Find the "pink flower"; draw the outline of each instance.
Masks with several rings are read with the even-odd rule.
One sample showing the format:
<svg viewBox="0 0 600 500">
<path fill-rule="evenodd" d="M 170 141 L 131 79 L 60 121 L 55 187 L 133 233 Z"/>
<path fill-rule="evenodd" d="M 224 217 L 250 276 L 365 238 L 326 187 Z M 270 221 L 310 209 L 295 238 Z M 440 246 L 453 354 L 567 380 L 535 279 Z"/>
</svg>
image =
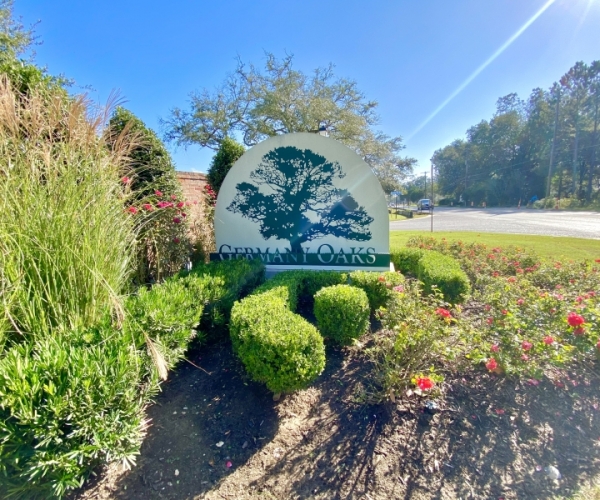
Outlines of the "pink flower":
<svg viewBox="0 0 600 500">
<path fill-rule="evenodd" d="M 448 319 L 452 317 L 451 313 L 447 309 L 441 308 L 437 308 L 435 312 L 437 314 L 442 317 L 446 319 Z"/>
<path fill-rule="evenodd" d="M 502 415 L 505 414 L 505 410 L 501 409 L 495 409 L 495 413 L 498 415 Z"/>
<path fill-rule="evenodd" d="M 181 223 L 181 218 L 177 217 L 174 217 L 173 220 L 173 222 L 177 224 Z"/>
<path fill-rule="evenodd" d="M 519 298 L 516 303 L 518 304 L 516 305 L 520 305 L 519 306 L 524 304 L 525 301 L 523 300 L 525 299 Z"/>
<path fill-rule="evenodd" d="M 226 467 L 229 468 L 231 468 L 233 464 L 232 463 L 231 461 L 227 461 L 226 463 Z"/>
<path fill-rule="evenodd" d="M 163 195 L 163 193 L 159 190 L 155 190 L 155 195 L 158 197 L 162 197 Z"/>
<path fill-rule="evenodd" d="M 499 352 L 500 348 L 498 344 L 493 344 L 490 348 L 491 351 L 494 352 Z"/>
<path fill-rule="evenodd" d="M 504 315 L 507 315 L 508 313 L 509 312 L 505 309 L 504 309 L 500 312 Z"/>
<path fill-rule="evenodd" d="M 173 240 L 173 242 L 177 244 L 180 243 L 180 239 L 178 237 L 174 237 Z"/>
<path fill-rule="evenodd" d="M 428 377 L 418 377 L 416 380 L 416 385 L 422 390 L 428 390 L 432 388 L 434 384 L 432 380 Z"/>
<path fill-rule="evenodd" d="M 154 207 L 151 204 L 147 203 L 142 205 L 143 208 L 148 211 L 152 211 Z"/>
<path fill-rule="evenodd" d="M 512 277 L 510 277 L 506 280 L 511 283 L 514 283 L 516 280 L 516 278 L 511 276 Z"/>
<path fill-rule="evenodd" d="M 123 184 L 129 184 L 131 182 L 131 178 L 130 178 L 126 176 L 123 176 L 121 180 Z"/>
<path fill-rule="evenodd" d="M 576 335 L 583 335 L 585 332 L 585 330 L 582 326 L 578 327 L 573 330 L 573 334 Z"/>
<path fill-rule="evenodd" d="M 576 327 L 581 325 L 585 322 L 584 318 L 580 315 L 576 313 L 572 312 L 570 312 L 567 317 L 568 324 L 573 327 Z"/>
<path fill-rule="evenodd" d="M 527 341 L 523 341 L 522 344 L 522 346 L 523 350 L 527 351 L 531 349 L 533 346 L 533 344 Z"/>
<path fill-rule="evenodd" d="M 543 340 L 544 344 L 549 345 L 553 344 L 554 340 L 553 337 L 548 335 L 549 336 L 545 336 Z"/>
<path fill-rule="evenodd" d="M 129 207 L 128 207 L 127 211 L 130 213 L 135 214 L 139 211 L 138 210 L 136 207 L 132 206 L 131 206 Z"/>
<path fill-rule="evenodd" d="M 498 364 L 494 358 L 490 358 L 488 362 L 485 364 L 486 368 L 490 371 L 494 371 L 495 370 L 498 368 Z"/>
<path fill-rule="evenodd" d="M 173 194 L 171 196 L 172 201 L 173 200 L 177 200 L 177 196 Z"/>
<path fill-rule="evenodd" d="M 182 208 L 186 205 L 185 204 L 184 202 L 180 202 L 176 204 L 177 208 Z"/>
<path fill-rule="evenodd" d="M 488 317 L 486 321 L 488 325 L 492 325 L 494 322 L 494 318 L 490 317 L 489 319 Z"/>
<path fill-rule="evenodd" d="M 521 358 L 523 361 L 527 361 L 529 360 L 529 356 L 527 354 L 523 354 L 522 353 Z"/>
<path fill-rule="evenodd" d="M 405 292 L 404 291 L 404 289 L 402 285 L 399 285 L 395 287 L 394 286 L 393 290 L 399 293 Z"/>
</svg>

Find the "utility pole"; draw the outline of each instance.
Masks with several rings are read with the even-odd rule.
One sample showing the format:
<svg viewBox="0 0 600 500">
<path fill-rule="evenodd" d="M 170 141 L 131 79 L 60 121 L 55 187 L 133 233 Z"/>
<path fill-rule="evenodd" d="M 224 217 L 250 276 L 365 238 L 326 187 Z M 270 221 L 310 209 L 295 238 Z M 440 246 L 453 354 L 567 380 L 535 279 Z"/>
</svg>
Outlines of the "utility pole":
<svg viewBox="0 0 600 500">
<path fill-rule="evenodd" d="M 433 163 L 431 163 L 431 188 L 430 209 L 431 230 L 432 234 L 433 232 L 433 214 L 434 204 L 433 206 L 434 200 L 434 184 L 433 179 Z"/>
</svg>

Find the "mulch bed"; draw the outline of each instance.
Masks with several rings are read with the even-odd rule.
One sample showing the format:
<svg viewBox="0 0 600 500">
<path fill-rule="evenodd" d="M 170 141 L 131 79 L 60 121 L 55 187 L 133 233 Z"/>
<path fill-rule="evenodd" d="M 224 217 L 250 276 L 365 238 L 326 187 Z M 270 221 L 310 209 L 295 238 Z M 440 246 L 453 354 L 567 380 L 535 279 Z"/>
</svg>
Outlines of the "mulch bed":
<svg viewBox="0 0 600 500">
<path fill-rule="evenodd" d="M 358 349 L 339 350 L 328 349 L 326 370 L 311 387 L 275 402 L 265 387 L 248 380 L 228 343 L 219 343 L 190 354 L 189 359 L 208 373 L 185 362 L 173 373 L 148 413 L 151 423 L 136 468 L 124 472 L 118 464 L 108 468 L 71 498 L 79 500 L 98 499 L 334 499 L 540 499 L 569 495 L 600 472 L 600 401 L 597 376 L 592 373 L 570 373 L 561 388 L 546 380 L 536 385 L 531 381 L 516 381 L 474 370 L 459 377 L 446 379 L 445 398 L 436 401 L 437 409 L 428 410 L 418 397 L 377 405 L 358 403 L 369 378 L 370 364 Z M 558 480 L 550 478 L 543 469 L 550 465 L 559 468 L 562 477 Z"/>
</svg>

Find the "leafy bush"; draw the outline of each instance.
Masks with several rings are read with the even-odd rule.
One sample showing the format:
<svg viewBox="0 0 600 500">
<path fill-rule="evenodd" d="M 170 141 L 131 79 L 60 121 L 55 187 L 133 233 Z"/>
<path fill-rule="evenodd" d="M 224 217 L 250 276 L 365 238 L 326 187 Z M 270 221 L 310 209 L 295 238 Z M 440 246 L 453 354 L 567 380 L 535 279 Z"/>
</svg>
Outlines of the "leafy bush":
<svg viewBox="0 0 600 500">
<path fill-rule="evenodd" d="M 459 323 L 452 312 L 445 308 L 446 304 L 440 300 L 439 293 L 428 296 L 422 296 L 422 289 L 414 279 L 403 284 L 403 290 L 393 295 L 385 308 L 379 310 L 383 331 L 375 339 L 375 344 L 368 352 L 374 363 L 374 379 L 373 398 L 378 401 L 403 395 L 409 388 L 427 393 L 435 393 L 439 391 L 439 384 L 444 378 L 436 372 L 441 368 L 445 368 L 447 361 L 456 359 L 464 350 L 459 339 L 467 323 Z M 432 385 L 424 386 L 423 381 L 429 381 Z"/>
<path fill-rule="evenodd" d="M 207 179 L 212 189 L 218 194 L 222 184 L 227 174 L 235 162 L 244 154 L 245 150 L 244 146 L 238 143 L 233 138 L 225 137 L 221 143 L 217 152 L 213 158 L 207 173 Z"/>
<path fill-rule="evenodd" d="M 352 285 L 361 289 L 367 294 L 371 311 L 373 312 L 386 305 L 389 299 L 394 293 L 394 289 L 400 286 L 404 281 L 402 274 L 391 272 L 386 272 L 382 273 L 365 271 L 355 271 L 350 274 L 350 280 Z"/>
<path fill-rule="evenodd" d="M 425 291 L 431 293 L 435 285 L 443 294 L 446 301 L 453 303 L 458 303 L 463 301 L 470 292 L 470 285 L 468 277 L 462 270 L 456 260 L 449 256 L 433 251 L 431 251 L 422 256 L 418 263 L 418 277 L 424 284 Z"/>
<path fill-rule="evenodd" d="M 122 178 L 128 197 L 129 210 L 133 216 L 139 231 L 137 250 L 138 270 L 138 279 L 140 283 L 149 283 L 159 281 L 180 270 L 187 261 L 191 249 L 189 238 L 188 212 L 170 155 L 157 135 L 132 113 L 121 107 L 117 107 L 110 120 L 107 136 L 108 147 L 112 149 L 119 148 L 122 141 L 127 140 L 132 144 L 127 153 L 127 168 L 122 171 Z"/>
<path fill-rule="evenodd" d="M 266 384 L 273 393 L 289 392 L 307 387 L 323 370 L 325 365 L 325 353 L 323 340 L 316 328 L 288 308 L 285 298 L 287 287 L 278 287 L 267 292 L 247 297 L 234 305 L 231 314 L 230 331 L 234 350 L 241 360 L 252 379 Z"/>
<path fill-rule="evenodd" d="M 196 329 L 200 322 L 204 305 L 205 298 L 208 294 L 206 289 L 209 284 L 199 279 L 193 281 L 188 278 L 170 279 L 149 289 L 141 288 L 136 295 L 129 298 L 125 305 L 127 315 L 124 329 L 127 333 L 131 333 L 137 342 L 136 348 L 141 349 L 146 343 L 150 351 L 147 360 L 147 371 L 159 368 L 163 359 L 166 365 L 162 378 L 166 378 L 166 369 L 172 368 L 182 357 L 192 338 L 196 336 Z M 158 354 L 153 349 L 158 349 Z"/>
<path fill-rule="evenodd" d="M 322 288 L 315 296 L 314 312 L 319 330 L 324 337 L 333 339 L 337 343 L 341 345 L 349 345 L 367 331 L 369 322 L 369 301 L 364 290 L 348 285 L 336 285 L 329 287 Z"/>
<path fill-rule="evenodd" d="M 413 248 L 406 247 L 402 248 L 393 248 L 390 252 L 390 257 L 396 271 L 403 273 L 409 273 L 414 276 L 417 276 L 418 272 L 418 263 L 422 256 L 424 255 L 425 251 L 418 248 Z"/>
<path fill-rule="evenodd" d="M 258 288 L 252 293 L 257 294 L 263 293 L 277 287 L 284 286 L 288 288 L 288 306 L 292 311 L 296 311 L 299 299 L 306 300 L 312 307 L 313 298 L 316 293 L 324 287 L 347 283 L 348 279 L 348 274 L 336 271 L 293 270 L 281 272 L 277 274 Z"/>
<path fill-rule="evenodd" d="M 139 391 L 141 367 L 135 351 L 125 337 L 118 335 L 110 329 L 78 333 L 73 337 L 58 335 L 11 347 L 0 361 L 0 488 L 4 498 L 63 496 L 66 491 L 81 486 L 86 475 L 98 464 L 120 461 L 125 465 L 133 464 L 145 433 L 144 407 L 149 395 Z M 83 339 L 101 337 L 102 343 L 87 344 Z"/>
<path fill-rule="evenodd" d="M 219 335 L 228 325 L 231 310 L 235 302 L 248 294 L 263 282 L 265 270 L 263 263 L 257 259 L 251 260 L 241 259 L 237 260 L 213 262 L 206 264 L 201 263 L 197 265 L 189 272 L 181 272 L 178 276 L 191 279 L 195 277 L 210 278 L 210 286 L 206 287 L 207 295 L 205 299 L 206 303 L 201 322 L 201 330 L 212 335 Z"/>
</svg>

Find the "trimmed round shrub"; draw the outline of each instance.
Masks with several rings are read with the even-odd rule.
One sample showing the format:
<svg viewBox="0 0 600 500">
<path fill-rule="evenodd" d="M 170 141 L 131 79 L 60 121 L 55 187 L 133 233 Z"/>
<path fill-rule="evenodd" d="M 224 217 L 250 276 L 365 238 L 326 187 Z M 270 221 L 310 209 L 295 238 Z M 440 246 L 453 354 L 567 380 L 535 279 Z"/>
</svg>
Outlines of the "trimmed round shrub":
<svg viewBox="0 0 600 500">
<path fill-rule="evenodd" d="M 325 368 L 325 352 L 323 339 L 315 327 L 289 309 L 286 287 L 278 287 L 270 291 L 257 295 L 252 295 L 235 304 L 231 312 L 230 331 L 234 352 L 238 355 L 251 378 L 255 381 L 265 383 L 269 390 L 275 393 L 290 392 L 307 387 Z"/>
<path fill-rule="evenodd" d="M 349 285 L 336 285 L 321 289 L 315 296 L 314 313 L 316 317 L 318 327 L 323 336 L 331 338 L 340 345 L 349 345 L 367 331 L 370 311 L 367 295 L 363 290 Z"/>
<path fill-rule="evenodd" d="M 467 275 L 461 268 L 459 262 L 451 256 L 445 255 L 435 251 L 429 251 L 424 254 L 418 262 L 418 279 L 423 282 L 426 293 L 431 293 L 434 285 L 443 293 L 444 300 L 454 304 L 463 302 L 470 292 L 470 283 Z"/>
<path fill-rule="evenodd" d="M 355 287 L 362 289 L 367 295 L 371 311 L 373 312 L 386 305 L 390 297 L 394 293 L 393 288 L 398 286 L 404 282 L 404 275 L 397 273 L 391 272 L 354 271 L 350 275 L 351 284 Z"/>
</svg>

